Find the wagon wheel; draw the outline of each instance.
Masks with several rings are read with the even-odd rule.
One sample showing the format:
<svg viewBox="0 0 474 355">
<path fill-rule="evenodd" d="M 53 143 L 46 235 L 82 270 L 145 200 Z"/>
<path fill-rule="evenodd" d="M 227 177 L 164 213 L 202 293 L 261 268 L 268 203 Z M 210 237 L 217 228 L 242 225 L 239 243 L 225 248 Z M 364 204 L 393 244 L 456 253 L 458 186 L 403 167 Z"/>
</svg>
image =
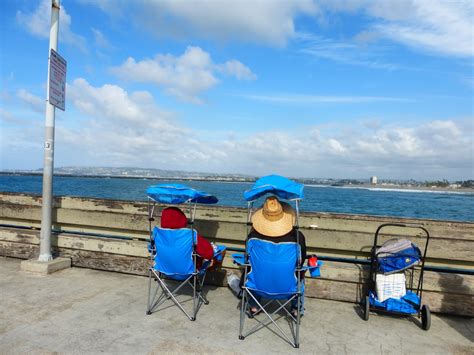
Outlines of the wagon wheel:
<svg viewBox="0 0 474 355">
<path fill-rule="evenodd" d="M 423 305 L 421 311 L 422 329 L 426 330 L 426 331 L 430 329 L 431 323 L 431 315 L 430 310 L 428 305 Z"/>
</svg>

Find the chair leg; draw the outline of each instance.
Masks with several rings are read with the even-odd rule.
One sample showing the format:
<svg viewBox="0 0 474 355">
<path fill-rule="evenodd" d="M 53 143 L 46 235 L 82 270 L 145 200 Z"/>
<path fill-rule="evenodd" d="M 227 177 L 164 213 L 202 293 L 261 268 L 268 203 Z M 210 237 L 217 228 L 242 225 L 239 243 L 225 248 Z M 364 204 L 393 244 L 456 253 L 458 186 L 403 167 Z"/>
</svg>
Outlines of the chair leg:
<svg viewBox="0 0 474 355">
<path fill-rule="evenodd" d="M 205 272 L 202 278 L 199 282 L 199 290 L 198 295 L 201 300 L 202 300 L 205 305 L 208 305 L 209 303 L 206 296 L 203 295 L 202 292 L 205 280 L 207 273 L 208 272 Z"/>
<path fill-rule="evenodd" d="M 196 297 L 196 292 L 197 280 L 197 275 L 194 275 L 193 278 L 193 316 L 191 320 L 191 321 L 195 321 L 197 312 L 198 301 Z"/>
<path fill-rule="evenodd" d="M 207 305 L 209 302 L 206 297 L 202 294 L 203 281 L 198 281 L 197 283 L 199 287 L 196 292 L 197 294 L 197 298 L 201 301 L 198 301 L 197 306 L 197 311 L 199 311 L 200 306 L 200 302 L 202 302 Z M 188 281 L 189 286 L 192 288 L 193 288 L 193 283 L 190 281 Z"/>
<path fill-rule="evenodd" d="M 301 318 L 301 309 L 302 307 L 301 296 L 302 295 L 298 294 L 297 299 L 297 317 L 295 333 L 295 348 L 299 348 L 299 330 Z"/>
<path fill-rule="evenodd" d="M 151 269 L 149 269 L 149 277 L 148 294 L 147 307 L 146 314 L 148 315 L 152 314 L 151 313 L 150 306 L 151 308 L 150 301 L 151 287 L 152 273 Z"/>
<path fill-rule="evenodd" d="M 244 325 L 245 319 L 245 311 L 247 307 L 247 296 L 245 288 L 242 292 L 241 305 L 240 320 L 239 339 L 242 340 L 244 339 L 243 332 Z"/>
<path fill-rule="evenodd" d="M 210 304 L 209 303 L 209 302 L 205 296 L 200 292 L 198 292 L 198 298 L 206 305 Z"/>
</svg>

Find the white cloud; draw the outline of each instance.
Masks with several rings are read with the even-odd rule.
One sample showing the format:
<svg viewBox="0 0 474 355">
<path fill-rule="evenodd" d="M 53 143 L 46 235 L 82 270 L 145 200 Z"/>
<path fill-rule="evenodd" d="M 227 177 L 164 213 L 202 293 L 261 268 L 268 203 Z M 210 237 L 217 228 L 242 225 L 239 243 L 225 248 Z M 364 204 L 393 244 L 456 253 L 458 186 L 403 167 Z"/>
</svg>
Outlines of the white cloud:
<svg viewBox="0 0 474 355">
<path fill-rule="evenodd" d="M 14 122 L 17 120 L 13 114 L 5 109 L 1 107 L 0 108 L 0 120 L 6 123 L 13 122 Z"/>
<path fill-rule="evenodd" d="M 322 6 L 331 11 L 347 11 L 351 12 L 362 11 L 375 19 L 363 33 L 371 33 L 372 39 L 376 36 L 385 37 L 416 49 L 448 55 L 464 57 L 472 57 L 474 53 L 474 6 L 471 0 L 444 1 L 440 0 L 417 0 L 383 1 L 357 0 L 351 1 L 331 1 L 324 1 Z"/>
<path fill-rule="evenodd" d="M 49 39 L 50 34 L 51 14 L 51 0 L 42 0 L 34 11 L 26 13 L 19 11 L 17 12 L 16 17 L 17 22 L 27 31 L 40 38 Z M 71 29 L 71 25 L 72 21 L 70 16 L 63 5 L 61 5 L 59 20 L 59 40 L 67 44 L 75 46 L 85 53 L 87 50 L 85 38 L 75 33 Z"/>
<path fill-rule="evenodd" d="M 121 66 L 112 68 L 111 71 L 123 79 L 132 81 L 152 83 L 164 88 L 166 92 L 184 101 L 196 103 L 202 103 L 199 95 L 213 87 L 219 83 L 219 79 L 215 76 L 216 72 L 222 72 L 228 75 L 234 76 L 240 80 L 244 79 L 251 80 L 256 77 L 248 67 L 236 60 L 232 60 L 222 64 L 214 64 L 211 58 L 210 54 L 198 47 L 189 46 L 181 56 L 174 56 L 170 54 L 158 54 L 152 59 L 146 59 L 137 62 L 134 58 L 129 57 Z"/>
<path fill-rule="evenodd" d="M 17 97 L 19 98 L 31 108 L 36 112 L 43 113 L 45 112 L 45 100 L 38 97 L 32 94 L 24 89 L 21 89 L 17 91 Z"/>
<path fill-rule="evenodd" d="M 35 119 L 23 114 L 17 114 L 11 110 L 0 107 L 0 170 L 13 168 L 24 169 L 29 169 L 39 167 L 42 161 L 43 153 L 42 147 L 44 134 L 44 122 Z"/>
<path fill-rule="evenodd" d="M 375 69 L 394 70 L 402 68 L 400 65 L 387 62 L 384 58 L 388 49 L 378 46 L 377 48 L 367 45 L 367 43 L 374 40 L 379 37 L 373 33 L 364 32 L 356 36 L 354 40 L 339 41 L 315 35 L 309 33 L 299 32 L 295 38 L 302 44 L 302 48 L 300 52 L 313 56 L 317 58 L 330 60 L 353 65 L 364 66 Z"/>
<path fill-rule="evenodd" d="M 235 76 L 239 80 L 254 80 L 258 77 L 247 67 L 240 62 L 236 60 L 230 60 L 223 64 L 220 64 L 216 66 L 218 70 L 226 74 L 231 76 Z"/>
<path fill-rule="evenodd" d="M 119 86 L 108 84 L 96 87 L 80 77 L 68 85 L 69 117 L 75 118 L 57 126 L 56 145 L 56 166 L 75 165 L 104 166 L 130 166 L 212 172 L 244 173 L 258 175 L 277 173 L 289 176 L 324 177 L 367 177 L 373 175 L 390 178 L 415 178 L 420 179 L 435 178 L 464 179 L 473 178 L 474 121 L 472 117 L 454 120 L 434 120 L 402 126 L 379 121 L 366 127 L 363 122 L 347 121 L 343 124 L 322 125 L 282 131 L 270 130 L 245 135 L 241 133 L 225 132 L 211 136 L 189 128 L 180 123 L 175 114 L 159 107 L 148 91 L 128 92 Z M 11 159 L 2 163 L 3 168 L 17 167 L 26 155 L 32 166 L 41 166 L 41 154 L 42 126 L 41 122 L 29 124 L 17 119 L 7 109 L 1 109 L 0 116 L 5 121 L 0 148 Z M 9 140 L 10 135 L 15 137 L 15 143 Z"/>
<path fill-rule="evenodd" d="M 339 154 L 345 153 L 347 150 L 338 140 L 331 138 L 327 140 L 327 142 L 330 148 L 334 153 Z"/>
<path fill-rule="evenodd" d="M 213 39 L 224 40 L 241 40 L 280 46 L 285 44 L 295 33 L 295 19 L 298 15 L 315 13 L 316 8 L 312 0 L 282 1 L 284 0 L 275 1 L 259 0 L 250 2 L 242 1 L 235 1 L 231 2 L 210 0 L 197 0 L 185 2 L 167 0 L 156 2 L 148 8 L 144 23 L 151 30 L 158 34 L 170 34 L 178 36 L 187 35 L 197 35 Z"/>
<path fill-rule="evenodd" d="M 231 1 L 197 0 L 182 1 L 166 0 L 156 1 L 80 0 L 89 5 L 94 5 L 112 16 L 132 18 L 138 28 L 147 30 L 158 37 L 190 38 L 203 38 L 224 41 L 235 40 L 267 44 L 273 46 L 284 46 L 295 34 L 295 19 L 300 15 L 311 15 L 316 13 L 317 7 L 312 0 L 299 0 L 291 1 L 277 0 Z"/>
<path fill-rule="evenodd" d="M 167 116 L 166 112 L 155 105 L 153 97 L 149 92 L 143 91 L 139 91 L 129 94 L 122 88 L 116 85 L 106 84 L 101 87 L 94 87 L 88 83 L 84 78 L 75 79 L 72 84 L 67 86 L 68 98 L 78 110 L 91 117 L 99 118 L 102 120 L 112 121 L 123 129 L 124 126 L 145 126 L 150 125 L 156 128 L 161 128 L 156 124 L 167 125 L 163 118 Z"/>
<path fill-rule="evenodd" d="M 81 160 L 85 154 L 92 164 L 120 166 L 150 166 L 147 164 L 170 164 L 182 154 L 188 154 L 192 149 L 193 144 L 188 139 L 189 131 L 175 122 L 173 114 L 164 110 L 157 106 L 151 94 L 145 91 L 141 91 L 129 93 L 122 88 L 116 85 L 107 84 L 100 87 L 94 87 L 84 79 L 78 78 L 67 88 L 70 101 L 80 113 L 84 121 L 80 128 L 70 128 L 62 127 L 60 137 L 67 148 L 68 154 L 77 157 L 76 151 L 81 151 Z M 183 152 L 178 154 L 182 146 Z"/>
<path fill-rule="evenodd" d="M 269 102 L 284 104 L 294 104 L 298 105 L 305 104 L 357 104 L 377 102 L 403 102 L 412 101 L 412 99 L 382 96 L 340 96 L 318 95 L 309 95 L 287 94 L 250 94 L 248 95 L 238 95 L 240 97 L 251 100 Z"/>
<path fill-rule="evenodd" d="M 92 5 L 97 7 L 106 13 L 110 15 L 115 17 L 119 17 L 123 15 L 125 11 L 126 4 L 135 3 L 139 0 L 132 1 L 126 0 L 78 0 L 78 2 L 86 6 Z"/>
<path fill-rule="evenodd" d="M 327 17 L 327 13 L 347 12 L 357 14 L 363 13 L 365 25 L 353 39 L 330 39 L 320 37 L 309 46 L 305 46 L 306 52 L 321 58 L 381 69 L 399 69 L 398 65 L 386 62 L 381 55 L 374 50 L 375 46 L 364 47 L 364 45 L 386 38 L 421 51 L 451 56 L 470 57 L 474 55 L 473 21 L 474 15 L 474 6 L 470 0 L 445 1 L 441 0 L 401 0 L 397 1 L 347 0 L 255 1 L 233 1 L 197 0 L 185 1 L 163 0 L 159 1 L 81 0 L 84 4 L 96 6 L 111 16 L 133 21 L 138 29 L 145 29 L 159 37 L 179 39 L 192 38 L 232 41 L 237 40 L 275 46 L 285 46 L 290 40 L 302 38 L 297 31 L 296 22 L 299 16 L 312 16 L 319 19 L 319 24 L 326 29 L 333 25 L 333 18 Z"/>
<path fill-rule="evenodd" d="M 289 176 L 328 177 L 366 177 L 374 175 L 390 178 L 415 178 L 419 179 L 432 178 L 464 179 L 473 177 L 473 140 L 474 128 L 471 120 L 435 120 L 405 127 L 384 125 L 380 123 L 378 128 L 366 129 L 357 122 L 340 127 L 339 133 L 334 133 L 334 128 L 315 127 L 301 132 L 263 132 L 245 137 L 238 140 L 229 140 L 218 143 L 226 154 L 226 160 L 214 162 L 223 171 L 245 172 L 260 175 L 276 172 Z"/>
<path fill-rule="evenodd" d="M 96 46 L 103 49 L 110 49 L 113 47 L 105 36 L 100 30 L 93 28 L 91 28 L 92 33 L 93 33 Z"/>
</svg>

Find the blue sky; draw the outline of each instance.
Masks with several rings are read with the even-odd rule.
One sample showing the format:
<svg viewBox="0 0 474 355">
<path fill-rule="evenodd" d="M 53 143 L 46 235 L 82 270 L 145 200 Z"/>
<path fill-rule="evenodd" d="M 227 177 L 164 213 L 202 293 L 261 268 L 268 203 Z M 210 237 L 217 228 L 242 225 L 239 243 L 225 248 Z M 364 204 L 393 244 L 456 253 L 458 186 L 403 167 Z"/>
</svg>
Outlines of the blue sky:
<svg viewBox="0 0 474 355">
<path fill-rule="evenodd" d="M 450 179 L 474 179 L 474 114 L 473 101 L 474 79 L 474 5 L 469 1 L 310 1 L 183 1 L 61 0 L 59 51 L 68 62 L 66 112 L 56 111 L 55 166 L 126 166 L 259 175 L 275 173 L 296 177 L 366 178 L 373 174 L 381 178 Z M 0 2 L 1 49 L 0 57 L 1 77 L 0 103 L 1 159 L 0 169 L 34 169 L 42 167 L 50 10 L 51 0 L 7 0 Z"/>
</svg>

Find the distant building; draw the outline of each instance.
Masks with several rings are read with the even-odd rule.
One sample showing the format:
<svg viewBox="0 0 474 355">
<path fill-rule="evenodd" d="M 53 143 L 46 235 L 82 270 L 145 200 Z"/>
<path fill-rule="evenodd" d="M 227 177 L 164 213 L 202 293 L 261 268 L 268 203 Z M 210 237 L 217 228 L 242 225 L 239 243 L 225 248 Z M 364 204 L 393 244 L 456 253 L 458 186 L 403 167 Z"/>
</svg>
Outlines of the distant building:
<svg viewBox="0 0 474 355">
<path fill-rule="evenodd" d="M 377 185 L 377 178 L 376 176 L 372 176 L 370 179 L 370 183 L 373 185 Z"/>
</svg>

